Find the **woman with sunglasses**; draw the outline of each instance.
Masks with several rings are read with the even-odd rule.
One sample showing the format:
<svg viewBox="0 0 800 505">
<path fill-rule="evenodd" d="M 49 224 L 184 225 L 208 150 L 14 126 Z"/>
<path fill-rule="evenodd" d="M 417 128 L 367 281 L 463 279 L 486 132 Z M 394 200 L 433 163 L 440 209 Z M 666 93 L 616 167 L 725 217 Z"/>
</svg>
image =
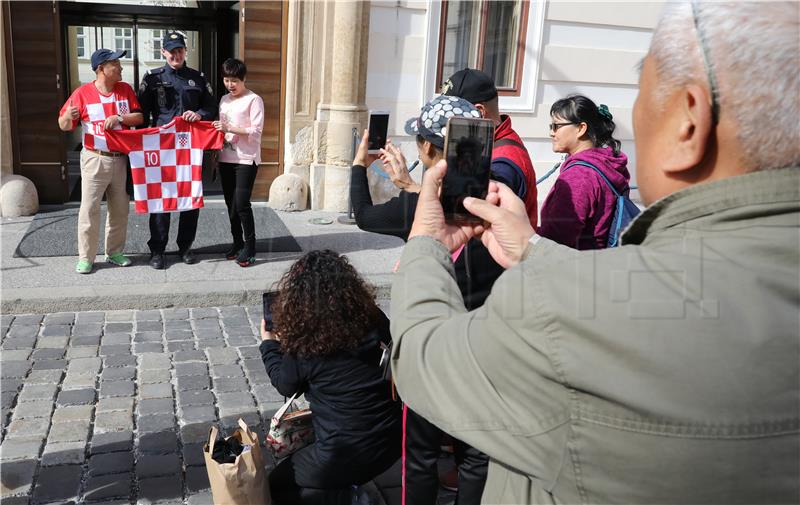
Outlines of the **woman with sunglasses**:
<svg viewBox="0 0 800 505">
<path fill-rule="evenodd" d="M 616 204 L 616 197 L 600 174 L 590 166 L 596 167 L 620 194 L 628 195 L 630 176 L 627 166 L 627 156 L 620 150 L 621 142 L 613 137 L 615 126 L 612 116 L 605 105 L 598 106 L 590 99 L 581 95 L 571 95 L 554 103 L 551 108 L 550 135 L 554 152 L 565 153 L 568 157 L 562 162 L 559 175 L 541 208 L 539 234 L 564 245 L 581 250 L 588 249 L 598 249 L 606 247 Z"/>
</svg>

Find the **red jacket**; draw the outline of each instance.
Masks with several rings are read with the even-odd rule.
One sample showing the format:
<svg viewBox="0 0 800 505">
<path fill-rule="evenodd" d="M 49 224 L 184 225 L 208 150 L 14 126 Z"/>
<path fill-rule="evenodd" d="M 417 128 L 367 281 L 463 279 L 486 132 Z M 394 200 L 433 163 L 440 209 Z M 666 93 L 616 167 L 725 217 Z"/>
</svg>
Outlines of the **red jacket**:
<svg viewBox="0 0 800 505">
<path fill-rule="evenodd" d="M 537 200 L 536 177 L 533 164 L 522 140 L 512 128 L 510 116 L 502 115 L 500 124 L 495 129 L 494 146 L 492 154 L 492 161 L 501 160 L 511 163 L 520 170 L 525 182 L 526 190 L 523 200 L 532 226 L 537 227 Z"/>
</svg>

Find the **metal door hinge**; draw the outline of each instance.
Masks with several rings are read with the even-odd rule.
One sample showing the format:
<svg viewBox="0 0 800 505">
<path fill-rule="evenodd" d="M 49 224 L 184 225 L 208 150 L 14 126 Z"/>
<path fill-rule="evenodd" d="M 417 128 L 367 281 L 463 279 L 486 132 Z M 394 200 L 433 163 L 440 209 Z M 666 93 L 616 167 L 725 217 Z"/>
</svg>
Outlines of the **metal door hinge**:
<svg viewBox="0 0 800 505">
<path fill-rule="evenodd" d="M 56 74 L 56 81 L 57 89 L 61 89 L 60 80 L 60 74 Z"/>
<path fill-rule="evenodd" d="M 67 176 L 66 172 L 66 168 L 62 163 L 61 168 L 61 178 L 62 180 L 66 180 Z"/>
</svg>

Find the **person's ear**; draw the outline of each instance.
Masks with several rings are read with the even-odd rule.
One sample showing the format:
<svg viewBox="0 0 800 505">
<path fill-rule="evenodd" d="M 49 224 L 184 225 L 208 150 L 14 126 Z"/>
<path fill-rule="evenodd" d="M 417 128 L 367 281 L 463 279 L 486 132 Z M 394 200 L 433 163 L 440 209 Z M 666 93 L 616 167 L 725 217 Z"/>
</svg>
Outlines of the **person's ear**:
<svg viewBox="0 0 800 505">
<path fill-rule="evenodd" d="M 577 125 L 578 129 L 578 138 L 582 138 L 588 131 L 588 126 L 586 122 L 582 122 Z"/>
<path fill-rule="evenodd" d="M 674 97 L 673 109 L 675 116 L 671 121 L 672 125 L 672 148 L 668 152 L 667 158 L 663 162 L 662 167 L 665 172 L 677 173 L 693 169 L 701 164 L 707 152 L 709 138 L 713 130 L 713 122 L 710 103 L 706 90 L 701 86 L 694 84 L 689 84 L 679 90 Z"/>
<path fill-rule="evenodd" d="M 474 104 L 475 107 L 480 113 L 481 118 L 487 118 L 487 112 L 486 107 L 482 104 Z"/>
<path fill-rule="evenodd" d="M 434 159 L 436 154 L 435 148 L 431 142 L 426 140 L 425 140 L 422 145 L 423 151 L 429 159 Z"/>
</svg>

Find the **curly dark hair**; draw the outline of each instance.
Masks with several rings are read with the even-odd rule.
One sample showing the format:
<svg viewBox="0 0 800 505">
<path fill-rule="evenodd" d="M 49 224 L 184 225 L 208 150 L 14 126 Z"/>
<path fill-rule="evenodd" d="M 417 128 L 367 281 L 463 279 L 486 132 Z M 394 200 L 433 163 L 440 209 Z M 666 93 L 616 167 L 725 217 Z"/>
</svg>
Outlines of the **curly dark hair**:
<svg viewBox="0 0 800 505">
<path fill-rule="evenodd" d="M 342 350 L 356 348 L 361 340 L 375 324 L 380 310 L 375 303 L 375 289 L 365 282 L 346 258 L 331 250 L 319 250 L 308 253 L 295 262 L 277 283 L 278 294 L 272 304 L 272 312 L 275 331 L 280 341 L 283 352 L 305 358 L 329 355 Z"/>
</svg>

